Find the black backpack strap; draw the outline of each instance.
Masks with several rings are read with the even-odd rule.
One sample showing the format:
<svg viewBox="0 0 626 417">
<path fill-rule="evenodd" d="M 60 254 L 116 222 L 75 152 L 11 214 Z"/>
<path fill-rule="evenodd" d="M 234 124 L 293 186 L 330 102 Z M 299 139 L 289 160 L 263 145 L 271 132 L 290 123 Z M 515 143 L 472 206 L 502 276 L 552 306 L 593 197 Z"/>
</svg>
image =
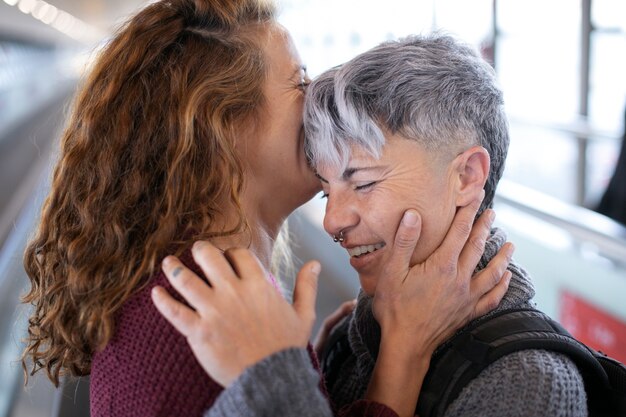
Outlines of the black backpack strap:
<svg viewBox="0 0 626 417">
<path fill-rule="evenodd" d="M 614 412 L 606 415 L 622 416 L 626 416 L 626 366 L 614 359 L 607 356 L 600 352 L 596 352 L 596 358 L 601 364 L 608 376 L 611 388 L 606 395 L 609 395 L 614 408 Z"/>
<path fill-rule="evenodd" d="M 605 402 L 603 390 L 610 389 L 609 377 L 596 357 L 596 353 L 573 338 L 561 325 L 535 309 L 518 309 L 499 312 L 481 319 L 469 325 L 438 350 L 433 356 L 429 370 L 424 382 L 417 407 L 417 413 L 422 417 L 442 416 L 447 408 L 458 396 L 463 388 L 485 368 L 502 357 L 514 352 L 527 349 L 543 349 L 562 353 L 570 357 L 576 364 L 584 379 L 588 398 L 588 404 L 599 404 L 601 416 L 605 408 L 610 412 L 616 405 Z"/>
</svg>

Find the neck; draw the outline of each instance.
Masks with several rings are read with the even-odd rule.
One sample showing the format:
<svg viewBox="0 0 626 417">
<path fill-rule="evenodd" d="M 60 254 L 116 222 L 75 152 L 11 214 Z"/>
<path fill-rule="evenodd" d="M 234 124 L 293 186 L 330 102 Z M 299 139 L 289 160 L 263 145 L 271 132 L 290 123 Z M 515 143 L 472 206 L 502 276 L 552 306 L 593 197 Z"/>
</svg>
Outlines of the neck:
<svg viewBox="0 0 626 417">
<path fill-rule="evenodd" d="M 253 181 L 246 181 L 241 197 L 242 208 L 250 227 L 247 238 L 245 243 L 255 254 L 260 260 L 263 265 L 269 270 L 272 256 L 273 248 L 281 228 L 287 218 L 302 202 L 291 201 L 282 195 L 272 194 L 272 191 L 264 189 L 261 184 L 256 183 Z M 250 184 L 255 184 L 255 186 L 250 186 Z"/>
<path fill-rule="evenodd" d="M 212 238 L 211 241 L 215 246 L 222 250 L 234 247 L 240 247 L 249 249 L 260 261 L 264 268 L 268 271 L 270 270 L 273 249 L 276 239 L 285 220 L 292 211 L 287 209 L 281 210 L 270 210 L 264 203 L 263 199 L 259 199 L 251 198 L 250 194 L 243 193 L 241 200 L 242 209 L 248 225 L 247 229 L 241 233 L 225 236 Z M 231 229 L 236 224 L 237 220 L 234 216 L 232 218 L 222 221 L 222 230 L 226 230 Z M 230 213 L 234 213 L 233 209 Z"/>
<path fill-rule="evenodd" d="M 280 213 L 270 212 L 263 210 L 262 200 L 257 203 L 251 203 L 244 201 L 243 208 L 250 227 L 248 241 L 250 249 L 256 255 L 267 270 L 270 270 L 270 266 L 275 242 L 282 226 L 287 217 L 292 212 L 284 213 Z"/>
<path fill-rule="evenodd" d="M 249 249 L 259 260 L 265 269 L 269 272 L 270 268 L 272 255 L 275 240 L 278 232 L 274 234 L 269 233 L 262 225 L 248 217 L 247 220 L 249 228 L 243 232 L 232 235 L 211 238 L 211 243 L 221 250 L 237 247 Z"/>
</svg>

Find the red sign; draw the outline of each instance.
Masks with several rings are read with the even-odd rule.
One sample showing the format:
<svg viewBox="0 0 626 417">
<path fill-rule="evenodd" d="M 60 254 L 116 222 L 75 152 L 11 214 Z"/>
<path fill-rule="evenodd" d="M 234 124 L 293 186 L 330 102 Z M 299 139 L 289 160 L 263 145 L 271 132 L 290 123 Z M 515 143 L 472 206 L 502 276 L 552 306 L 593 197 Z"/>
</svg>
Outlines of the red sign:
<svg viewBox="0 0 626 417">
<path fill-rule="evenodd" d="M 581 298 L 568 292 L 562 292 L 560 299 L 560 323 L 576 338 L 587 345 L 606 354 L 626 364 L 626 323 L 609 314 L 597 307 L 585 301 Z"/>
</svg>

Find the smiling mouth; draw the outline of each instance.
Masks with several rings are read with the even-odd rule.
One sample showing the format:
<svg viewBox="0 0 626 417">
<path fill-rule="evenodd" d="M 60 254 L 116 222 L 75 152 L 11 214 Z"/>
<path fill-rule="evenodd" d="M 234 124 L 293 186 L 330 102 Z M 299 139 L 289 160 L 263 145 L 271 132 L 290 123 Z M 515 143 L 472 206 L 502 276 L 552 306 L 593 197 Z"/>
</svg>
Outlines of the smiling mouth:
<svg viewBox="0 0 626 417">
<path fill-rule="evenodd" d="M 369 253 L 375 252 L 385 246 L 385 242 L 383 242 L 372 245 L 366 245 L 358 246 L 351 248 L 347 249 L 348 253 L 349 253 L 350 257 L 354 257 L 358 258 Z"/>
</svg>

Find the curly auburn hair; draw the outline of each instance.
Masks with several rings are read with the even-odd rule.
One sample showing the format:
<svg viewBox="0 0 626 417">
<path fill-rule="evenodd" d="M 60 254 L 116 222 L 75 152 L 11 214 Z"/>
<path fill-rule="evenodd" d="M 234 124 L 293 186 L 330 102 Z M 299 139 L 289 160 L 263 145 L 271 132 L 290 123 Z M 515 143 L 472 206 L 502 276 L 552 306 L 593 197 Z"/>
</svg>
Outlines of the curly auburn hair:
<svg viewBox="0 0 626 417">
<path fill-rule="evenodd" d="M 141 288 L 166 252 L 180 254 L 195 240 L 243 232 L 247 226 L 238 200 L 243 184 L 242 164 L 235 155 L 233 143 L 242 125 L 255 122 L 264 99 L 262 88 L 265 77 L 265 63 L 258 37 L 265 24 L 274 22 L 274 3 L 261 0 L 171 0 L 152 3 L 128 21 L 104 48 L 75 99 L 71 116 L 62 138 L 60 158 L 55 169 L 51 190 L 42 209 L 40 224 L 25 253 L 24 262 L 32 287 L 22 300 L 33 305 L 22 364 L 30 376 L 43 368 L 56 387 L 62 374 L 85 375 L 90 372 L 92 354 L 107 344 L 114 332 L 114 314 L 131 295 Z M 227 204 L 238 214 L 238 223 L 228 230 L 212 230 Z"/>
</svg>

